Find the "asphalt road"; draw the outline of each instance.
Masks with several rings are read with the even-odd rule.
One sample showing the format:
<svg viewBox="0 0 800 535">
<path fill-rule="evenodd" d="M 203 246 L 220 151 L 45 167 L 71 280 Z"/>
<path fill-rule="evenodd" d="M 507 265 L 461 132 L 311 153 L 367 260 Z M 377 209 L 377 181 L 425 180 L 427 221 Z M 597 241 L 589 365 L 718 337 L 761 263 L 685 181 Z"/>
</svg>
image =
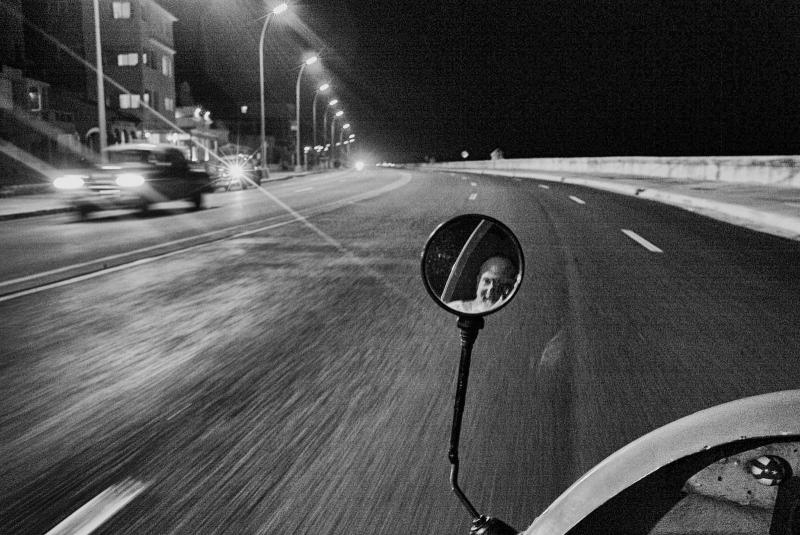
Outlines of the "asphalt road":
<svg viewBox="0 0 800 535">
<path fill-rule="evenodd" d="M 667 206 L 561 184 L 396 170 L 325 174 L 267 187 L 283 203 L 253 191 L 214 195 L 211 210 L 196 214 L 172 207 L 145 218 L 115 214 L 84 225 L 60 215 L 0 223 L 2 270 L 4 293 L 79 274 L 61 285 L 0 301 L 0 459 L 0 533 L 45 533 L 106 489 L 124 481 L 141 491 L 96 533 L 467 533 L 468 517 L 449 490 L 447 452 L 459 342 L 454 318 L 432 303 L 419 280 L 419 253 L 435 225 L 458 213 L 482 212 L 504 221 L 517 233 L 526 252 L 527 274 L 516 300 L 488 320 L 475 346 L 461 445 L 462 486 L 477 508 L 522 528 L 583 472 L 625 443 L 682 415 L 743 396 L 797 387 L 800 377 L 800 247 L 798 243 L 727 225 Z M 98 263 L 125 267 L 97 272 Z"/>
</svg>

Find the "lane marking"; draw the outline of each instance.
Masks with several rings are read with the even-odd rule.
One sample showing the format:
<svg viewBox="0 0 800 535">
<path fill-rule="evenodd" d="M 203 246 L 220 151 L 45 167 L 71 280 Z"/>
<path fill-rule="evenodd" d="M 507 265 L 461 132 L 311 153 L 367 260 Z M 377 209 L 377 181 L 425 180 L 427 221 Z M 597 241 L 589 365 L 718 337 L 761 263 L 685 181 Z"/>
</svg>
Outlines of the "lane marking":
<svg viewBox="0 0 800 535">
<path fill-rule="evenodd" d="M 296 189 L 293 191 L 298 192 L 303 192 L 313 190 L 313 187 L 307 187 L 305 188 Z"/>
<path fill-rule="evenodd" d="M 148 484 L 131 479 L 127 479 L 110 487 L 91 500 L 47 533 L 46 535 L 88 535 L 109 519 L 148 487 Z"/>
<path fill-rule="evenodd" d="M 587 203 L 581 199 L 575 196 L 569 196 L 570 199 L 574 202 L 581 205 L 585 205 Z"/>
<path fill-rule="evenodd" d="M 476 182 L 472 182 L 469 184 L 473 187 L 476 187 L 477 186 Z"/>
<path fill-rule="evenodd" d="M 627 236 L 638 243 L 645 248 L 652 252 L 657 253 L 663 253 L 663 250 L 662 250 L 647 240 L 631 230 L 625 229 L 620 230 Z"/>
<path fill-rule="evenodd" d="M 539 188 L 544 189 L 549 189 L 551 188 L 547 185 L 543 185 L 542 184 L 538 185 Z"/>
<path fill-rule="evenodd" d="M 469 200 L 473 201 L 474 200 L 477 198 L 477 193 L 473 193 L 469 196 Z"/>
</svg>

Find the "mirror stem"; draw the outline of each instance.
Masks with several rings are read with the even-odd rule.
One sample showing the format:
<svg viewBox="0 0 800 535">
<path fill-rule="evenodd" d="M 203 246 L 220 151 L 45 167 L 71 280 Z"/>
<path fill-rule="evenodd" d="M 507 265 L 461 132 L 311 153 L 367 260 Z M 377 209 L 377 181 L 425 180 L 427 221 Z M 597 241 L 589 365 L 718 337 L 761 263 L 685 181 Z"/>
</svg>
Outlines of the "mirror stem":
<svg viewBox="0 0 800 535">
<path fill-rule="evenodd" d="M 459 466 L 458 449 L 461 426 L 465 403 L 472 347 L 478 335 L 479 330 L 485 325 L 482 317 L 460 317 L 457 325 L 460 330 L 461 340 L 461 357 L 458 370 L 457 388 L 456 392 L 450 446 L 448 457 L 452 466 L 450 478 L 452 490 L 475 520 L 481 516 L 466 497 L 458 485 L 458 472 Z"/>
</svg>

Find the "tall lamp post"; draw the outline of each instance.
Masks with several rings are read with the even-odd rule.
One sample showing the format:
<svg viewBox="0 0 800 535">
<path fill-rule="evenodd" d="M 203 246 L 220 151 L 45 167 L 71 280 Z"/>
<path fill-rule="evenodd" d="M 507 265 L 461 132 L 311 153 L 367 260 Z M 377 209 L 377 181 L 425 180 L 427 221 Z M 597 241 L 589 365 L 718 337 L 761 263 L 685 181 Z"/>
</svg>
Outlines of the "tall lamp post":
<svg viewBox="0 0 800 535">
<path fill-rule="evenodd" d="M 327 83 L 323 84 L 315 91 L 312 106 L 312 116 L 313 126 L 312 124 L 313 132 L 313 146 L 316 147 L 317 143 L 316 137 L 317 133 L 316 110 L 316 104 L 317 98 L 321 92 L 327 91 L 331 86 Z"/>
<path fill-rule="evenodd" d="M 300 114 L 300 83 L 303 72 L 306 66 L 316 63 L 318 61 L 318 57 L 314 55 L 305 60 L 301 65 L 296 84 L 296 159 L 295 170 L 296 172 L 302 170 L 301 157 Z"/>
<path fill-rule="evenodd" d="M 339 142 L 337 146 L 339 147 L 339 152 L 342 152 L 344 147 L 343 140 L 343 135 L 345 130 L 349 130 L 351 125 L 348 123 L 344 123 L 341 128 L 340 131 Z"/>
<path fill-rule="evenodd" d="M 106 155 L 104 149 L 107 144 L 107 132 L 104 88 L 102 58 L 99 11 L 99 0 L 93 0 L 93 7 L 94 24 L 95 36 L 96 68 L 96 80 L 98 97 L 97 112 L 98 110 L 99 148 L 100 161 L 105 162 Z"/>
<path fill-rule="evenodd" d="M 323 146 L 326 145 L 327 139 L 327 109 L 339 103 L 338 99 L 333 99 L 329 101 L 325 111 L 323 114 Z"/>
<path fill-rule="evenodd" d="M 269 176 L 268 165 L 266 136 L 265 133 L 265 119 L 264 68 L 264 39 L 268 24 L 273 15 L 282 13 L 288 9 L 287 3 L 282 3 L 267 14 L 260 36 L 259 45 L 260 86 L 260 104 L 261 108 L 260 125 L 261 153 L 262 178 Z"/>
<path fill-rule="evenodd" d="M 331 123 L 330 149 L 331 164 L 333 163 L 335 147 L 335 125 L 336 119 L 343 116 L 344 112 L 343 110 L 339 110 L 333 115 Z"/>
</svg>

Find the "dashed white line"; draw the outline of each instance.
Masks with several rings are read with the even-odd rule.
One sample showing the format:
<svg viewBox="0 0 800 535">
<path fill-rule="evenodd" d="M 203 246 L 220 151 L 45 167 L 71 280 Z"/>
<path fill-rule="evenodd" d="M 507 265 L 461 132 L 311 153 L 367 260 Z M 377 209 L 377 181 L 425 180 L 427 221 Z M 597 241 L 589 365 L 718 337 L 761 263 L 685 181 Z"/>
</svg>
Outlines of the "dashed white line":
<svg viewBox="0 0 800 535">
<path fill-rule="evenodd" d="M 583 200 L 575 196 L 569 196 L 570 199 L 574 202 L 582 205 L 587 204 Z"/>
<path fill-rule="evenodd" d="M 313 189 L 313 187 L 308 187 L 304 188 L 296 189 L 293 191 L 298 192 L 302 192 L 309 191 Z"/>
<path fill-rule="evenodd" d="M 87 535 L 91 533 L 115 514 L 147 488 L 147 484 L 131 479 L 127 479 L 122 482 L 110 487 L 91 500 L 47 533 L 46 535 Z"/>
<path fill-rule="evenodd" d="M 469 196 L 469 200 L 476 200 L 477 196 L 477 193 L 473 193 Z"/>
<path fill-rule="evenodd" d="M 663 253 L 663 250 L 662 250 L 650 242 L 633 231 L 626 229 L 621 229 L 622 232 L 627 236 L 638 243 L 645 248 L 652 252 L 657 253 Z"/>
<path fill-rule="evenodd" d="M 539 184 L 541 185 L 538 185 L 539 188 L 544 189 L 549 189 L 551 188 L 547 185 Z"/>
</svg>

